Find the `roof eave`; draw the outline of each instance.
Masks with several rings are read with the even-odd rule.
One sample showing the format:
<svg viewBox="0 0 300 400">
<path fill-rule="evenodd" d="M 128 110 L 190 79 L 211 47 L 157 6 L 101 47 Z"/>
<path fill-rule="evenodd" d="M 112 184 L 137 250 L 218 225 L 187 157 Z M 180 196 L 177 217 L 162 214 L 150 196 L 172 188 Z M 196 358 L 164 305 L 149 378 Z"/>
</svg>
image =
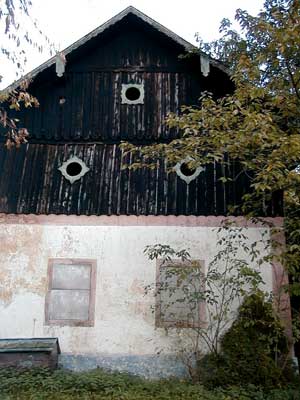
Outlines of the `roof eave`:
<svg viewBox="0 0 300 400">
<path fill-rule="evenodd" d="M 66 56 L 86 43 L 91 39 L 99 35 L 112 26 L 130 14 L 132 14 L 136 16 L 146 23 L 147 23 L 161 33 L 165 35 L 184 48 L 185 51 L 190 52 L 197 52 L 199 49 L 195 46 L 167 28 L 132 6 L 130 6 L 125 9 L 104 23 L 63 50 L 62 53 Z M 45 62 L 13 83 L 3 90 L 3 92 L 8 92 L 19 87 L 24 80 L 31 80 L 37 76 L 41 72 L 55 64 L 56 60 L 56 55 Z M 228 69 L 221 63 L 210 58 L 209 57 L 210 63 L 229 75 Z"/>
</svg>

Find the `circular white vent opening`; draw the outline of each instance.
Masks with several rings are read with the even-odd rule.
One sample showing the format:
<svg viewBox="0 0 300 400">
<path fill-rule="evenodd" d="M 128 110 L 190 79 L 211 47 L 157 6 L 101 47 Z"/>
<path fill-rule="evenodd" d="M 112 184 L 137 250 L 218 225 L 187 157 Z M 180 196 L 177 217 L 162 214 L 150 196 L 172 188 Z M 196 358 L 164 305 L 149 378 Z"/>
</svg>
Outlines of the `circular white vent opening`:
<svg viewBox="0 0 300 400">
<path fill-rule="evenodd" d="M 199 174 L 205 170 L 205 168 L 201 166 L 194 168 L 189 165 L 189 162 L 193 160 L 191 157 L 188 157 L 183 160 L 182 160 L 175 165 L 174 169 L 178 176 L 188 184 L 192 181 L 197 178 Z"/>
<path fill-rule="evenodd" d="M 86 174 L 89 170 L 89 169 L 86 165 L 82 160 L 75 156 L 73 156 L 62 164 L 61 167 L 58 168 L 66 179 L 70 181 L 71 184 L 78 180 Z"/>
<path fill-rule="evenodd" d="M 143 84 L 122 84 L 121 96 L 121 100 L 122 104 L 143 104 L 144 102 L 144 88 Z"/>
</svg>

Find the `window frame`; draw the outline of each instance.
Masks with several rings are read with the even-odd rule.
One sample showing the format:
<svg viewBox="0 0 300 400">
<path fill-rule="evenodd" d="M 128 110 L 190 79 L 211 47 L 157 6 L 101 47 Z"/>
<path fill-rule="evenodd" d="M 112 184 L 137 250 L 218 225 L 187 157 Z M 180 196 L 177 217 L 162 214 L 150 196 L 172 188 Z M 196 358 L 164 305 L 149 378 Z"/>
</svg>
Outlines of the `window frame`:
<svg viewBox="0 0 300 400">
<path fill-rule="evenodd" d="M 89 327 L 94 326 L 95 318 L 95 305 L 96 283 L 96 270 L 97 268 L 95 259 L 86 259 L 64 258 L 50 258 L 48 261 L 48 279 L 47 290 L 45 302 L 45 325 L 68 326 L 76 326 Z M 57 264 L 80 265 L 87 265 L 91 267 L 90 280 L 90 291 L 88 313 L 88 320 L 58 319 L 50 319 L 49 313 L 50 303 L 50 299 L 53 283 L 53 267 Z"/>
<path fill-rule="evenodd" d="M 160 274 L 161 268 L 167 268 L 168 266 L 178 268 L 188 268 L 191 266 L 187 263 L 190 261 L 185 262 L 179 259 L 173 259 L 169 260 L 161 259 L 156 259 L 156 276 L 155 309 L 155 327 L 160 328 L 202 328 L 207 325 L 206 318 L 206 305 L 205 301 L 200 301 L 198 305 L 198 314 L 200 317 L 200 321 L 196 322 L 192 322 L 179 320 L 169 321 L 164 320 L 161 309 L 161 297 L 158 291 L 158 287 L 161 282 L 160 278 Z M 191 262 L 199 263 L 200 268 L 203 274 L 205 272 L 205 261 L 198 259 L 192 259 Z M 205 291 L 205 283 L 201 281 L 201 290 Z"/>
<path fill-rule="evenodd" d="M 121 104 L 129 105 L 133 105 L 144 104 L 145 92 L 144 86 L 144 82 L 140 83 L 122 83 L 121 90 Z M 135 88 L 139 90 L 140 94 L 140 96 L 135 100 L 131 100 L 127 98 L 126 93 L 129 88 Z"/>
<path fill-rule="evenodd" d="M 182 172 L 181 167 L 183 164 L 187 164 L 191 161 L 193 161 L 193 158 L 188 156 L 177 163 L 173 168 L 174 172 L 175 171 L 179 178 L 180 178 L 188 184 L 189 184 L 199 176 L 200 174 L 201 173 L 205 171 L 205 167 L 201 166 L 199 166 L 195 169 L 194 173 L 190 175 L 186 175 Z"/>
<path fill-rule="evenodd" d="M 65 161 L 63 163 L 58 169 L 61 173 L 63 177 L 69 181 L 72 184 L 78 180 L 85 176 L 85 175 L 90 169 L 83 160 L 77 157 L 77 156 L 74 156 L 70 157 Z M 75 163 L 80 165 L 81 167 L 81 171 L 76 175 L 70 175 L 67 171 L 68 166 L 73 163 Z"/>
</svg>

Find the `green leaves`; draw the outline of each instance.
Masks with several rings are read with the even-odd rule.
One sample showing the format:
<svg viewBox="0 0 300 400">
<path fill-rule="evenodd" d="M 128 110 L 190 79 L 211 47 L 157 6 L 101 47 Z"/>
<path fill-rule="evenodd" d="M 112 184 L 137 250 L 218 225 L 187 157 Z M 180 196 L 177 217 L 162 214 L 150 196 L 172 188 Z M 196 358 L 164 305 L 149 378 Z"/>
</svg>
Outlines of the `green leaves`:
<svg viewBox="0 0 300 400">
<path fill-rule="evenodd" d="M 171 399 L 178 400 L 253 400 L 300 400 L 299 388 L 295 386 L 290 386 L 283 389 L 274 389 L 270 391 L 265 391 L 260 387 L 249 385 L 244 387 L 238 386 L 208 390 L 199 385 L 194 385 L 183 380 L 175 379 L 151 381 L 120 373 L 111 373 L 98 369 L 94 371 L 76 373 L 61 371 L 54 372 L 39 370 L 27 370 L 17 371 L 9 369 L 0 371 L 0 377 L 1 399 L 6 400 L 167 400 Z"/>
<path fill-rule="evenodd" d="M 252 182 L 251 190 L 255 191 L 256 200 L 260 197 L 263 203 L 266 196 L 280 190 L 289 191 L 296 187 L 295 174 L 291 173 L 295 164 L 300 163 L 300 70 L 299 66 L 300 52 L 300 2 L 280 0 L 275 2 L 267 0 L 263 11 L 256 18 L 241 10 L 237 10 L 236 18 L 242 29 L 241 36 L 232 30 L 229 20 L 223 20 L 220 31 L 223 36 L 218 42 L 202 45 L 212 56 L 227 61 L 232 67 L 232 78 L 236 87 L 234 94 L 216 100 L 207 92 L 201 93 L 199 107 L 183 107 L 180 115 L 170 114 L 166 122 L 170 127 L 179 129 L 181 136 L 168 144 L 160 145 L 146 146 L 139 150 L 142 158 L 164 157 L 171 166 L 183 158 L 190 156 L 195 160 L 195 165 L 203 165 L 215 162 L 225 162 L 225 156 L 231 160 L 239 162 L 250 175 Z M 294 197 L 299 201 L 297 190 Z M 255 200 L 253 208 L 258 204 Z"/>
<path fill-rule="evenodd" d="M 239 211 L 250 217 L 257 216 L 262 217 L 268 213 L 267 203 L 280 193 L 284 192 L 287 235 L 287 249 L 283 262 L 296 281 L 300 279 L 300 250 L 298 246 L 300 238 L 294 230 L 298 231 L 300 226 L 300 172 L 295 169 L 300 163 L 300 2 L 295 0 L 265 0 L 263 11 L 254 17 L 240 8 L 236 13 L 236 19 L 241 28 L 241 35 L 233 30 L 230 21 L 224 19 L 220 28 L 221 38 L 211 44 L 200 42 L 200 50 L 208 53 L 214 58 L 224 61 L 231 68 L 231 78 L 236 86 L 233 94 L 217 99 L 207 92 L 199 93 L 200 101 L 196 107 L 183 107 L 180 115 L 170 114 L 166 122 L 170 127 L 178 129 L 180 136 L 168 144 L 142 147 L 141 158 L 162 157 L 171 166 L 188 156 L 194 160 L 194 168 L 199 165 L 235 163 L 241 166 L 250 181 L 250 188 L 243 198 L 243 204 Z M 219 181 L 226 183 L 227 179 L 224 175 Z M 239 171 L 233 180 L 239 177 Z"/>
</svg>

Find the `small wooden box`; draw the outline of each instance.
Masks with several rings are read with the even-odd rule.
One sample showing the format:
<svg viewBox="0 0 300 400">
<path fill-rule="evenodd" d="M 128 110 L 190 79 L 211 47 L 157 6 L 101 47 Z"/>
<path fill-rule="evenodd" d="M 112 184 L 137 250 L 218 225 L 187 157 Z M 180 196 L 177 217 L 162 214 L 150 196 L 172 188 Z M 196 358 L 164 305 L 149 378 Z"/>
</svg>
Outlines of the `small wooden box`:
<svg viewBox="0 0 300 400">
<path fill-rule="evenodd" d="M 7 367 L 28 368 L 41 367 L 45 367 L 53 369 L 57 368 L 58 362 L 58 356 L 60 353 L 60 348 L 58 338 L 25 338 L 20 339 L 0 339 L 0 368 Z"/>
</svg>

